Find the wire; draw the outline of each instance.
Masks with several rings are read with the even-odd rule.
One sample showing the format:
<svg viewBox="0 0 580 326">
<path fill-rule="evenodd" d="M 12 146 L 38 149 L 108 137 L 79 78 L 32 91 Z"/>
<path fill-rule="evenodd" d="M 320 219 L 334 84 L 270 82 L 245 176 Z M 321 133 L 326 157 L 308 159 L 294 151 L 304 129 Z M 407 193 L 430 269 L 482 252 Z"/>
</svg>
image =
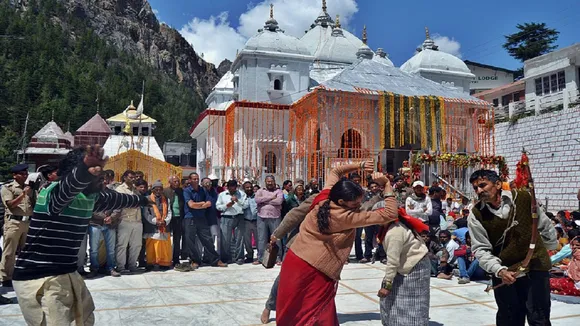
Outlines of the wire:
<svg viewBox="0 0 580 326">
<path fill-rule="evenodd" d="M 462 51 L 464 53 L 463 54 L 472 52 L 473 50 L 482 46 L 498 40 L 499 40 L 497 37 L 493 39 L 485 42 L 471 47 L 466 50 Z M 576 6 L 578 4 L 573 4 L 568 7 L 567 7 L 562 10 L 555 13 L 556 16 L 561 13 L 568 11 L 571 8 Z M 564 21 L 578 13 L 576 11 L 572 11 L 572 15 L 567 17 L 567 18 L 562 19 L 558 19 L 558 21 L 552 21 L 555 23 Z M 529 31 L 531 32 L 523 33 L 522 36 L 528 36 L 526 35 L 531 34 L 535 31 Z M 502 40 L 504 40 L 502 35 L 501 41 Z"/>
</svg>

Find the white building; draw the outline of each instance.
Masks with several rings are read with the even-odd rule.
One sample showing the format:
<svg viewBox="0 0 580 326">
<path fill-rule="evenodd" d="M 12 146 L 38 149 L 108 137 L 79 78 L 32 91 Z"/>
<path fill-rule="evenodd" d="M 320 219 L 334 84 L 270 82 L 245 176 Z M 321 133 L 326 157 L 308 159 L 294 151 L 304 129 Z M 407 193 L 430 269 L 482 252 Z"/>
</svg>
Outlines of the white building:
<svg viewBox="0 0 580 326">
<path fill-rule="evenodd" d="M 565 109 L 569 108 L 570 103 L 576 101 L 579 93 L 580 79 L 580 42 L 571 46 L 528 60 L 524 62 L 524 74 L 526 82 L 526 106 L 528 110 L 535 110 L 537 114 L 544 110 L 561 106 Z"/>
<path fill-rule="evenodd" d="M 530 165 L 534 178 L 537 198 L 542 203 L 548 203 L 548 210 L 554 212 L 561 210 L 578 210 L 577 191 L 580 185 L 580 142 L 576 126 L 580 125 L 580 98 L 579 94 L 580 78 L 580 43 L 559 50 L 524 62 L 525 85 L 518 85 L 518 88 L 525 88 L 525 99 L 510 104 L 510 121 L 496 124 L 496 149 L 498 154 L 506 157 L 510 171 L 515 171 L 516 165 L 520 158 L 522 147 L 529 151 Z M 496 93 L 501 93 L 501 88 Z M 515 105 L 516 110 L 511 109 Z"/>
<path fill-rule="evenodd" d="M 197 170 L 202 176 L 214 173 L 224 179 L 249 177 L 260 180 L 267 174 L 274 174 L 277 179 L 317 177 L 322 178 L 327 168 L 340 161 L 367 158 L 377 159 L 379 153 L 385 148 L 380 113 L 384 114 L 385 103 L 381 101 L 383 92 L 400 95 L 402 99 L 396 105 L 411 111 L 400 113 L 411 120 L 406 128 L 417 131 L 398 140 L 396 146 L 419 147 L 426 142 L 418 138 L 420 127 L 419 109 L 426 110 L 423 101 L 431 101 L 431 113 L 435 112 L 435 98 L 438 106 L 443 106 L 443 101 L 451 100 L 459 109 L 462 103 L 470 103 L 470 108 L 465 108 L 466 117 L 461 123 L 455 122 L 464 131 L 452 140 L 456 149 L 475 150 L 475 141 L 472 136 L 471 121 L 478 109 L 488 105 L 469 95 L 469 85 L 474 76 L 460 59 L 446 53 L 439 52 L 428 34 L 422 49 L 400 69 L 395 68 L 383 49 L 377 49 L 375 54 L 367 45 L 367 31 L 364 27 L 362 40 L 342 28 L 338 19 L 332 20 L 323 1 L 322 11 L 301 39 L 284 34 L 272 12 L 263 29 L 249 39 L 232 64 L 231 72 L 221 79 L 206 100 L 208 107 L 198 118 L 190 130 L 190 136 L 197 140 Z M 448 140 L 438 133 L 429 148 L 440 146 Z"/>
<path fill-rule="evenodd" d="M 470 94 L 476 94 L 485 91 L 494 89 L 514 82 L 514 71 L 507 69 L 466 60 L 464 62 L 470 70 L 476 77 L 471 81 L 470 90 Z"/>
</svg>

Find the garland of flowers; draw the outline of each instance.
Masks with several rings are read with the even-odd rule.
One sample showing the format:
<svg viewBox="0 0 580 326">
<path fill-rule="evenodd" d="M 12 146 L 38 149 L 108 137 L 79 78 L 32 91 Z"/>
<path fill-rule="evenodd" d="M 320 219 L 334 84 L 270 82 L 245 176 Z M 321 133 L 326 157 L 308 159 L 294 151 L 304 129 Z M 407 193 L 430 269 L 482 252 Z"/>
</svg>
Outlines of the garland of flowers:
<svg viewBox="0 0 580 326">
<path fill-rule="evenodd" d="M 385 148 L 386 144 L 386 126 L 385 128 L 386 122 L 386 95 L 383 91 L 379 95 L 379 118 L 380 148 Z"/>
<path fill-rule="evenodd" d="M 498 166 L 500 177 L 504 181 L 508 179 L 509 171 L 507 164 L 503 156 L 487 155 L 475 155 L 444 153 L 434 154 L 418 153 L 413 156 L 412 164 L 412 168 L 414 176 L 419 177 L 421 170 L 421 166 L 423 165 L 441 162 L 442 163 L 447 163 L 454 167 L 464 168 L 471 167 L 487 167 Z"/>
</svg>

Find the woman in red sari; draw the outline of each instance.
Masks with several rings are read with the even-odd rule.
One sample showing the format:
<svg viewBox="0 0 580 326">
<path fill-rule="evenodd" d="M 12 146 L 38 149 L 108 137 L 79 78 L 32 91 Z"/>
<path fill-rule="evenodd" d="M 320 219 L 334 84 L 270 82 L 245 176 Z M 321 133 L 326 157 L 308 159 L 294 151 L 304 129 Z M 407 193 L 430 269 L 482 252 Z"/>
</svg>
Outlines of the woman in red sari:
<svg viewBox="0 0 580 326">
<path fill-rule="evenodd" d="M 326 180 L 324 190 L 316 197 L 306 218 L 301 224 L 300 231 L 286 256 L 281 269 L 276 311 L 276 325 L 286 326 L 303 325 L 338 325 L 338 319 L 334 300 L 342 268 L 350 253 L 354 241 L 356 228 L 386 223 L 397 218 L 397 205 L 390 182 L 382 173 L 373 173 L 373 180 L 384 187 L 385 209 L 368 212 L 361 212 L 360 207 L 363 199 L 364 191 L 359 185 L 349 180 L 341 179 L 343 175 L 361 169 L 369 172 L 373 170 L 373 162 L 364 162 L 360 164 L 352 164 L 340 166 L 332 170 Z"/>
</svg>

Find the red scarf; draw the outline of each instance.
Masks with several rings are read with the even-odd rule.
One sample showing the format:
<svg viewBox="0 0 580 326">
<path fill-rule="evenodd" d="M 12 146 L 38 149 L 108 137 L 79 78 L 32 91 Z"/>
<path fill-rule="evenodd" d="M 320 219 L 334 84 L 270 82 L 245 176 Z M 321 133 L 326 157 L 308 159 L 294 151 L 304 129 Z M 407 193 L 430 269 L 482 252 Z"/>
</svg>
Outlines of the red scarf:
<svg viewBox="0 0 580 326">
<path fill-rule="evenodd" d="M 330 192 L 330 189 L 324 189 L 316 196 L 313 202 L 310 207 L 310 210 L 313 210 L 316 206 L 318 204 L 323 201 L 328 200 Z"/>
<path fill-rule="evenodd" d="M 399 219 L 404 219 L 411 227 L 417 234 L 421 234 L 424 231 L 429 231 L 429 227 L 418 219 L 411 216 L 407 215 L 405 208 L 398 208 L 398 215 Z M 384 225 L 380 227 L 377 237 L 379 244 L 382 244 L 386 235 L 388 229 L 388 225 Z"/>
</svg>

